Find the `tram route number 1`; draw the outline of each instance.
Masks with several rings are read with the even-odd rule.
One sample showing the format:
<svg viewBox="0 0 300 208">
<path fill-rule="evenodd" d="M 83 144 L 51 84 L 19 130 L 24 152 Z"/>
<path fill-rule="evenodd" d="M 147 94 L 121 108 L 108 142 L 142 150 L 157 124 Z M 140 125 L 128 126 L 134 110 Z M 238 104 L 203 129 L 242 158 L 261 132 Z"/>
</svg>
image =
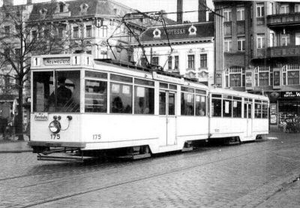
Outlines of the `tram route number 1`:
<svg viewBox="0 0 300 208">
<path fill-rule="evenodd" d="M 60 138 L 60 134 L 51 134 L 51 140 L 59 140 Z"/>
</svg>

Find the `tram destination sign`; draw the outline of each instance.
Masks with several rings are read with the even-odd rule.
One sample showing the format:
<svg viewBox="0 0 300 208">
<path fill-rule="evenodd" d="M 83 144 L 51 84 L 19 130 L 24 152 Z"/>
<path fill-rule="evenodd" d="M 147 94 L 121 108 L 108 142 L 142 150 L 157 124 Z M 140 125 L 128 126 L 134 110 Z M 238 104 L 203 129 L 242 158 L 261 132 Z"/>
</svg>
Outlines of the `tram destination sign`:
<svg viewBox="0 0 300 208">
<path fill-rule="evenodd" d="M 153 72 L 153 78 L 160 81 L 170 82 L 178 84 L 183 84 L 184 80 L 182 78 L 178 78 L 166 76 L 164 75 L 158 74 L 155 72 Z"/>
<path fill-rule="evenodd" d="M 45 58 L 43 59 L 44 65 L 50 66 L 57 65 L 70 65 L 71 61 L 70 63 L 70 57 L 60 57 L 56 58 Z"/>
</svg>

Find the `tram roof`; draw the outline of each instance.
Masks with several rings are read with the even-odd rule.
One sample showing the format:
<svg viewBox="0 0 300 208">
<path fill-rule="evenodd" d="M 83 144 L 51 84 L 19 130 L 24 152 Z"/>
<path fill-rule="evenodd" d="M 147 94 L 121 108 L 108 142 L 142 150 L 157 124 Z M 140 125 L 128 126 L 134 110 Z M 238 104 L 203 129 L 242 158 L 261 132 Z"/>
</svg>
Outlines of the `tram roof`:
<svg viewBox="0 0 300 208">
<path fill-rule="evenodd" d="M 232 89 L 216 88 L 210 88 L 210 92 L 212 93 L 219 94 L 225 94 L 235 96 L 247 97 L 255 99 L 261 99 L 268 100 L 268 97 L 263 95 L 254 94 L 246 92 L 233 90 Z"/>
<path fill-rule="evenodd" d="M 119 60 L 107 59 L 94 59 L 95 61 L 95 63 L 100 62 L 108 63 L 109 64 L 123 67 L 132 69 L 137 70 L 148 72 L 150 73 L 155 72 L 158 74 L 159 74 L 176 78 L 180 79 L 182 78 L 187 81 L 194 82 L 198 82 L 198 80 L 194 78 L 189 78 L 179 74 L 163 71 L 163 70 L 160 66 L 152 65 L 147 66 L 149 67 L 138 66 L 136 65 L 132 62 L 128 62 Z M 201 84 L 203 83 L 198 83 Z"/>
</svg>

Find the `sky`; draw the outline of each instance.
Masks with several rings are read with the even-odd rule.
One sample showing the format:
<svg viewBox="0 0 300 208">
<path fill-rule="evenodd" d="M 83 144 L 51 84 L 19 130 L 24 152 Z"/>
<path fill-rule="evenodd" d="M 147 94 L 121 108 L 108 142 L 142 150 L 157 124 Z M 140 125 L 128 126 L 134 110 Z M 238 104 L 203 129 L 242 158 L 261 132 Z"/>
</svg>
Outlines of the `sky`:
<svg viewBox="0 0 300 208">
<path fill-rule="evenodd" d="M 176 12 L 177 8 L 177 0 L 113 0 L 119 2 L 134 9 L 138 9 L 138 10 L 143 12 L 150 11 L 157 11 L 164 10 L 167 12 Z M 183 11 L 194 11 L 198 9 L 198 0 L 183 0 Z M 192 13 L 187 13 L 183 14 L 183 21 L 188 20 L 192 22 L 194 22 L 198 20 L 197 13 L 195 12 L 190 12 Z M 207 5 L 211 8 L 213 8 L 213 5 L 212 0 L 207 0 Z M 168 15 L 168 17 L 174 20 L 176 20 L 176 14 L 172 15 Z"/>
<path fill-rule="evenodd" d="M 176 12 L 177 8 L 177 0 L 114 0 L 134 9 L 137 9 L 142 12 L 153 11 L 159 11 L 164 10 L 167 12 Z M 198 9 L 198 0 L 183 0 L 183 11 L 194 11 Z M 184 13 L 183 16 L 183 21 L 188 20 L 192 22 L 198 21 L 197 20 L 197 13 L 195 12 L 192 12 L 188 13 Z M 16 5 L 17 4 L 23 4 L 27 2 L 27 0 L 14 0 Z M 207 0 L 207 5 L 211 8 L 213 8 L 213 5 L 212 0 Z M 52 0 L 32 0 L 33 3 L 44 2 L 50 1 Z M 171 13 L 168 17 L 174 20 L 176 20 L 176 14 L 171 15 Z M 0 0 L 0 2 L 2 1 L 4 0 Z M 65 0 L 68 1 L 70 0 Z"/>
</svg>

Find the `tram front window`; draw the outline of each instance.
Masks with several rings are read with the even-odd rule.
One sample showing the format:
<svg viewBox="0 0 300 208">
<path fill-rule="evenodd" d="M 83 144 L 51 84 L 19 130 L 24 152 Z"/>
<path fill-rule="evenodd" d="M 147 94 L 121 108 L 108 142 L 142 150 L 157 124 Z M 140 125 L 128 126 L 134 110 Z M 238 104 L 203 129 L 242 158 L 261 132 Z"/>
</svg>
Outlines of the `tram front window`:
<svg viewBox="0 0 300 208">
<path fill-rule="evenodd" d="M 79 71 L 60 71 L 56 72 L 33 72 L 33 110 L 36 112 L 79 112 L 80 108 L 80 75 Z"/>
</svg>

